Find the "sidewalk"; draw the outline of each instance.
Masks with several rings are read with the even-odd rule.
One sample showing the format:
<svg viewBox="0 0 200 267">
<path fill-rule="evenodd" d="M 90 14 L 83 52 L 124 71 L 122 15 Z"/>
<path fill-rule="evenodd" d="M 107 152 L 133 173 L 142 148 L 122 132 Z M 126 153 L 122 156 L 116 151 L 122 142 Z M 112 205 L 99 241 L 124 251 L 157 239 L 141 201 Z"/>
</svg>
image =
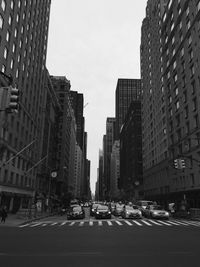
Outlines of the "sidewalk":
<svg viewBox="0 0 200 267">
<path fill-rule="evenodd" d="M 0 221 L 0 227 L 5 226 L 16 226 L 24 223 L 28 223 L 29 222 L 38 220 L 55 215 L 55 213 L 50 213 L 52 214 L 46 213 L 38 214 L 38 216 L 30 218 L 30 219 L 22 215 L 18 214 L 13 214 L 9 213 L 5 223 L 1 223 Z"/>
</svg>

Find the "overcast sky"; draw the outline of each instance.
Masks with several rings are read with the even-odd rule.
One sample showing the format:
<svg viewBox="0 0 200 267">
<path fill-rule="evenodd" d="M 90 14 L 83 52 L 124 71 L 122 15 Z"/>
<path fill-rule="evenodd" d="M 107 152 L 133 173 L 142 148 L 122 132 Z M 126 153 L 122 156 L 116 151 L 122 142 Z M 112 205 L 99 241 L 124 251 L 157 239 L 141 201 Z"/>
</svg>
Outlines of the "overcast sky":
<svg viewBox="0 0 200 267">
<path fill-rule="evenodd" d="M 47 67 L 51 75 L 65 76 L 71 83 L 71 90 L 77 91 L 84 94 L 84 104 L 89 104 L 84 108 L 85 123 L 86 121 L 85 129 L 88 134 L 88 150 L 87 157 L 91 162 L 91 187 L 93 194 L 95 189 L 95 183 L 97 179 L 98 157 L 99 151 L 102 147 L 103 135 L 106 129 L 106 117 L 115 117 L 115 91 L 118 78 L 140 78 L 140 41 L 142 20 L 144 19 L 147 0 L 52 0 L 50 18 L 49 36 L 48 40 Z"/>
</svg>

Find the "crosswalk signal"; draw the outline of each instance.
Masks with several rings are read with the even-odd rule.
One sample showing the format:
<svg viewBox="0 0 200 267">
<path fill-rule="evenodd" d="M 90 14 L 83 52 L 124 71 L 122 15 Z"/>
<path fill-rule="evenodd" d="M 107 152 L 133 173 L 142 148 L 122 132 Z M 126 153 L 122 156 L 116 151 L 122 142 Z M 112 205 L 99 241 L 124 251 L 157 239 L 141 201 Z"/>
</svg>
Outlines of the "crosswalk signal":
<svg viewBox="0 0 200 267">
<path fill-rule="evenodd" d="M 7 108 L 7 112 L 15 112 L 17 113 L 19 109 L 19 89 L 10 86 L 8 90 L 7 105 L 6 110 Z"/>
</svg>

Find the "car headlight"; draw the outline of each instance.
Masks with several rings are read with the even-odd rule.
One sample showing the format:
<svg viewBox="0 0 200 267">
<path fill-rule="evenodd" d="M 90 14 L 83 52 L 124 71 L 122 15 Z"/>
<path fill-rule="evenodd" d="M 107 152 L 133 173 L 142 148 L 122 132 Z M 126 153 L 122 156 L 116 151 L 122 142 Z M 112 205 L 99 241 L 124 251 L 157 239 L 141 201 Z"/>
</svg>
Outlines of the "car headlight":
<svg viewBox="0 0 200 267">
<path fill-rule="evenodd" d="M 138 215 L 142 215 L 142 212 L 140 211 L 137 212 Z"/>
<path fill-rule="evenodd" d="M 129 215 L 129 213 L 130 212 L 126 211 L 126 214 Z"/>
<path fill-rule="evenodd" d="M 112 212 L 108 211 L 109 214 L 112 214 L 110 213 Z"/>
<path fill-rule="evenodd" d="M 168 216 L 169 216 L 169 212 L 166 212 L 165 215 Z"/>
<path fill-rule="evenodd" d="M 99 214 L 98 210 L 96 213 L 97 214 Z"/>
</svg>

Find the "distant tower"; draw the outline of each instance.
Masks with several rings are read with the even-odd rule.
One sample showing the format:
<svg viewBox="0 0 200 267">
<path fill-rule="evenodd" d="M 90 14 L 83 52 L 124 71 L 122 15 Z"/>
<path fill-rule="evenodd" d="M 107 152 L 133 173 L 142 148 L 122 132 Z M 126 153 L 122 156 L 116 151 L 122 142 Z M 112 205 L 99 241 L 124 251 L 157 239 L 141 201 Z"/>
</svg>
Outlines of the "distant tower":
<svg viewBox="0 0 200 267">
<path fill-rule="evenodd" d="M 141 89 L 141 80 L 139 79 L 118 79 L 115 96 L 116 106 L 115 104 L 116 127 L 115 140 L 119 139 L 119 135 L 121 127 L 123 124 L 129 107 L 131 102 L 134 100 L 136 100 L 140 99 Z"/>
</svg>

